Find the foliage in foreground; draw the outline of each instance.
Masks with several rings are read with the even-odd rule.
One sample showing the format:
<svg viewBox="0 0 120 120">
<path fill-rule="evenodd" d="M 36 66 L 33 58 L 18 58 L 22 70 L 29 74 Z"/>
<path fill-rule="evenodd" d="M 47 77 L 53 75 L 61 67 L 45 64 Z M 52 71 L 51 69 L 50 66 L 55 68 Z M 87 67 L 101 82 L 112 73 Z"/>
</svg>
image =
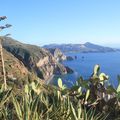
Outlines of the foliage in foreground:
<svg viewBox="0 0 120 120">
<path fill-rule="evenodd" d="M 61 79 L 58 79 L 58 87 L 42 84 L 44 83 L 39 83 L 38 81 L 34 81 L 29 83 L 24 86 L 24 89 L 20 90 L 13 90 L 9 88 L 5 91 L 3 85 L 1 86 L 0 93 L 0 119 L 5 120 L 115 120 L 120 119 L 120 82 L 117 89 L 116 89 L 105 82 L 109 79 L 108 75 L 99 72 L 100 66 L 96 65 L 94 69 L 93 73 L 89 80 L 84 80 L 81 76 L 76 83 L 72 88 L 68 88 L 64 85 L 63 84 Z M 19 94 L 17 94 L 19 93 L 15 91 L 20 91 Z"/>
</svg>

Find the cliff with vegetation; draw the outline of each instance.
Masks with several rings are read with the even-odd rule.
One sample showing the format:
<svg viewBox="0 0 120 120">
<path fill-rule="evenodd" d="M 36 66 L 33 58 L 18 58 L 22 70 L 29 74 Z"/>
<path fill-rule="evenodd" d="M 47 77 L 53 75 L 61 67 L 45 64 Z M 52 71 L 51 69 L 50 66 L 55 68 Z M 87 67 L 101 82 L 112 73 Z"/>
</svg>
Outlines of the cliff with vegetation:
<svg viewBox="0 0 120 120">
<path fill-rule="evenodd" d="M 12 53 L 7 52 L 4 48 L 3 51 L 5 62 L 5 67 L 7 78 L 8 79 L 14 79 L 15 80 L 21 78 L 22 79 L 28 76 L 29 72 L 28 71 L 22 62 L 20 61 L 16 58 L 11 54 Z M 2 69 L 1 68 L 3 67 L 0 67 L 0 79 L 1 81 L 3 76 L 2 75 Z"/>
<path fill-rule="evenodd" d="M 56 60 L 50 52 L 43 48 L 38 47 L 38 46 L 26 44 L 20 43 L 20 42 L 13 39 L 9 37 L 5 37 L 2 39 L 4 39 L 2 43 L 4 49 L 5 49 L 13 55 L 20 61 L 22 62 L 27 69 L 29 71 L 33 73 L 39 77 L 41 79 L 46 80 L 48 79 L 55 74 L 65 74 L 67 73 L 67 69 L 61 64 Z"/>
</svg>

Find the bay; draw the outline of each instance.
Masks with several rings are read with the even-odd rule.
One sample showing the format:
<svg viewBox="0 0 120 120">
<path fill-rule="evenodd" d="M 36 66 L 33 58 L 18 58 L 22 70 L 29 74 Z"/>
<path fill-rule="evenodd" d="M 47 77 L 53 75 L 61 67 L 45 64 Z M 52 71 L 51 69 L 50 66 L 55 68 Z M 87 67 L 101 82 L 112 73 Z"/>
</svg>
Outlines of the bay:
<svg viewBox="0 0 120 120">
<path fill-rule="evenodd" d="M 111 84 L 115 87 L 116 87 L 118 83 L 117 79 L 117 75 L 120 75 L 120 52 L 107 52 L 105 53 L 66 53 L 67 56 L 72 56 L 74 58 L 76 55 L 77 57 L 77 59 L 75 59 L 72 61 L 64 61 L 63 63 L 64 65 L 69 67 L 73 69 L 74 71 L 74 73 L 72 74 L 63 75 L 59 76 L 54 76 L 54 77 L 51 83 L 56 85 L 57 83 L 57 79 L 60 78 L 63 80 L 63 84 L 64 84 L 69 87 L 70 87 L 75 83 L 77 79 L 81 76 L 85 79 L 88 79 L 91 75 L 93 73 L 93 69 L 95 64 L 99 64 L 101 68 L 100 71 L 106 73 L 108 76 L 109 74 L 109 80 L 110 84 Z"/>
</svg>

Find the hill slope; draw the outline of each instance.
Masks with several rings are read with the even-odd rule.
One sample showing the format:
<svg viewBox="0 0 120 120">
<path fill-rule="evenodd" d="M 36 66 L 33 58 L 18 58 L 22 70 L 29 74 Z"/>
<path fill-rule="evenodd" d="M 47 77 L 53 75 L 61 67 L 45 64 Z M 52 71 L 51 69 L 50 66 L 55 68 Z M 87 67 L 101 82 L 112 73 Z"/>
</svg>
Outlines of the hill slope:
<svg viewBox="0 0 120 120">
<path fill-rule="evenodd" d="M 41 79 L 47 80 L 48 79 L 53 75 L 56 74 L 66 74 L 67 72 L 66 68 L 61 64 L 57 62 L 50 52 L 46 50 L 43 48 L 37 47 L 39 46 L 25 44 L 21 43 L 20 42 L 8 37 L 4 37 L 4 39 L 2 43 L 4 48 L 5 49 L 9 52 L 11 53 L 24 64 L 28 71 L 33 72 Z"/>
<path fill-rule="evenodd" d="M 4 57 L 3 55 L 5 62 L 5 67 L 7 80 L 17 80 L 17 82 L 24 82 L 20 80 L 25 80 L 28 81 L 25 79 L 28 79 L 28 77 L 30 74 L 30 73 L 26 68 L 22 62 L 20 61 L 10 53 L 8 52 L 4 49 L 3 48 L 3 53 Z M 0 67 L 1 65 L 0 70 L 0 81 L 3 82 L 3 73 L 1 63 L 0 61 Z"/>
</svg>

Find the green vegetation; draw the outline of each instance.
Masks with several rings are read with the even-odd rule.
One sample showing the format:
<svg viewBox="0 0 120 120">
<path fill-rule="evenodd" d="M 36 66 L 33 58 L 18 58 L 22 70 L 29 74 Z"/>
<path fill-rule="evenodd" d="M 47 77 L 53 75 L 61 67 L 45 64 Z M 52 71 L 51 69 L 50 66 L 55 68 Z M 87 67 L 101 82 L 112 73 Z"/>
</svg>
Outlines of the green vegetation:
<svg viewBox="0 0 120 120">
<path fill-rule="evenodd" d="M 14 89 L 9 85 L 6 91 L 1 83 L 0 90 L 0 120 L 116 120 L 120 119 L 120 78 L 118 75 L 119 84 L 117 88 L 117 89 L 108 84 L 107 84 L 109 77 L 104 73 L 100 73 L 100 67 L 101 66 L 97 65 L 94 68 L 93 73 L 89 80 L 84 80 L 81 76 L 76 83 L 72 88 L 68 88 L 64 85 L 63 84 L 61 79 L 59 77 L 58 82 L 58 87 L 50 85 L 47 85 L 36 80 L 34 81 L 29 82 L 23 85 L 22 89 L 18 88 Z M 15 87 L 15 83 L 13 83 L 14 85 Z"/>
</svg>

